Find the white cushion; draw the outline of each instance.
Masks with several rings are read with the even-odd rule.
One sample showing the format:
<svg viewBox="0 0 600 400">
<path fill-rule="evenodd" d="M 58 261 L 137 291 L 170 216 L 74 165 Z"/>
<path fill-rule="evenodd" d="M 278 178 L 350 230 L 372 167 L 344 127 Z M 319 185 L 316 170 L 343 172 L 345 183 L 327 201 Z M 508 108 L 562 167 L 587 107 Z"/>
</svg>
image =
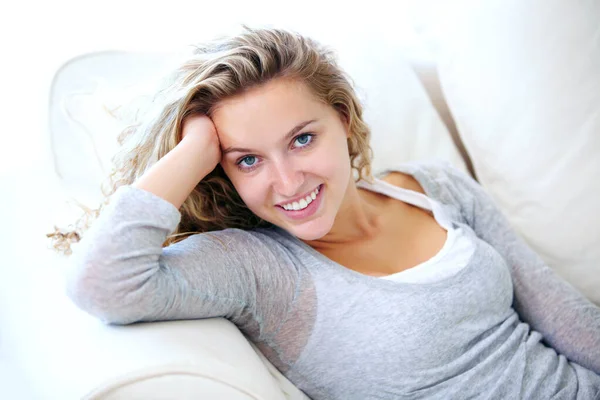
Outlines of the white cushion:
<svg viewBox="0 0 600 400">
<path fill-rule="evenodd" d="M 280 374 L 276 376 L 263 358 L 232 323 L 222 318 L 136 324 L 128 326 L 107 326 L 77 308 L 64 294 L 62 257 L 39 251 L 36 256 L 31 255 L 23 258 L 26 269 L 11 273 L 10 282 L 1 281 L 2 299 L 10 298 L 10 309 L 7 301 L 2 303 L 0 340 L 5 361 L 15 373 L 15 377 L 30 386 L 12 387 L 13 398 L 50 399 L 92 399 L 96 400 L 133 399 L 195 399 L 206 393 L 207 398 L 305 400 L 305 396 Z"/>
<path fill-rule="evenodd" d="M 49 110 L 49 128 L 51 152 L 54 158 L 55 171 L 67 195 L 94 207 L 103 197 L 100 188 L 100 184 L 111 170 L 111 157 L 118 148 L 117 136 L 124 128 L 138 121 L 138 112 L 148 106 L 161 77 L 170 69 L 177 58 L 177 54 L 153 53 L 134 53 L 115 51 L 88 53 L 67 62 L 56 72 L 51 88 Z"/>
<path fill-rule="evenodd" d="M 444 52 L 439 63 L 441 83 L 465 145 L 472 158 L 477 176 L 528 243 L 560 274 L 596 303 L 600 305 L 600 214 L 598 210 L 600 189 L 600 1 L 545 0 L 492 0 L 484 2 L 462 2 L 462 7 L 454 6 L 451 28 L 437 38 Z"/>
<path fill-rule="evenodd" d="M 391 39 L 381 38 L 377 40 L 368 37 L 363 41 L 347 41 L 335 45 L 340 57 L 340 63 L 356 84 L 358 94 L 364 106 L 364 117 L 372 132 L 371 146 L 374 152 L 373 169 L 375 173 L 407 161 L 431 158 L 437 158 L 449 161 L 461 170 L 466 171 L 465 164 L 450 135 L 412 66 L 400 51 L 395 50 L 395 43 Z"/>
</svg>

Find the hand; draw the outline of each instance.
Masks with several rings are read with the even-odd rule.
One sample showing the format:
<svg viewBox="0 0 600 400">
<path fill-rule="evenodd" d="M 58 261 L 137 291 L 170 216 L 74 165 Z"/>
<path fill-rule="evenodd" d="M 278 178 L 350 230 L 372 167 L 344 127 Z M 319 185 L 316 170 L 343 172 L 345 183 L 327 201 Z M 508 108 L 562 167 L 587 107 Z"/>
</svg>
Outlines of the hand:
<svg viewBox="0 0 600 400">
<path fill-rule="evenodd" d="M 198 114 L 187 117 L 183 122 L 181 133 L 182 139 L 180 143 L 184 143 L 193 142 L 192 146 L 197 149 L 201 149 L 201 154 L 212 167 L 211 170 L 219 163 L 221 158 L 220 141 L 219 141 L 216 128 L 212 120 L 206 115 Z"/>
</svg>

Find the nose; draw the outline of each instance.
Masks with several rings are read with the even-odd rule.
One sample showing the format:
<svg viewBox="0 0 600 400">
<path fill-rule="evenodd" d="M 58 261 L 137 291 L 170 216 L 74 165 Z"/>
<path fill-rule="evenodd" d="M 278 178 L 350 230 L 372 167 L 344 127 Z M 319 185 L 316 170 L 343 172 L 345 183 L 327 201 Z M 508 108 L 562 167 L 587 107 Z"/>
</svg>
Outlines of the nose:
<svg viewBox="0 0 600 400">
<path fill-rule="evenodd" d="M 273 163 L 272 167 L 273 187 L 276 192 L 282 196 L 288 197 L 292 197 L 298 194 L 298 191 L 302 188 L 304 180 L 304 176 L 300 169 L 290 160 L 281 160 Z"/>
</svg>

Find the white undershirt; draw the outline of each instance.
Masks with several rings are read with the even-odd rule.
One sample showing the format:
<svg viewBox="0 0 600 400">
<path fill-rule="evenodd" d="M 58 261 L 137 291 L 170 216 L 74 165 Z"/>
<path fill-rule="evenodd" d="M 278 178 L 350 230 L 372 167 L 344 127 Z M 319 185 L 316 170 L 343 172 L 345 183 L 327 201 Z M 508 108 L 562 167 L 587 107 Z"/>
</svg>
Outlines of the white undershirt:
<svg viewBox="0 0 600 400">
<path fill-rule="evenodd" d="M 396 281 L 410 283 L 430 283 L 443 280 L 455 274 L 466 266 L 474 252 L 475 246 L 469 237 L 465 235 L 461 227 L 455 228 L 441 205 L 436 201 L 421 193 L 398 187 L 375 177 L 374 185 L 364 181 L 358 181 L 357 186 L 380 193 L 412 205 L 431 211 L 435 219 L 441 227 L 447 231 L 447 238 L 441 250 L 430 259 L 416 266 L 400 272 L 380 277 L 382 279 L 390 279 Z"/>
</svg>

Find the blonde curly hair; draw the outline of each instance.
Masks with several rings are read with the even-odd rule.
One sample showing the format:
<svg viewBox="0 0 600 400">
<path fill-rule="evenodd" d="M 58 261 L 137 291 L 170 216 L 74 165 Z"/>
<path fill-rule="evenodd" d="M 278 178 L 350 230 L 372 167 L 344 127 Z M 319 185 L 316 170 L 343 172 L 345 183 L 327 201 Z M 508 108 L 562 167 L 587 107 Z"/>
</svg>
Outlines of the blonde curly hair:
<svg viewBox="0 0 600 400">
<path fill-rule="evenodd" d="M 112 159 L 113 168 L 102 188 L 105 199 L 96 210 L 84 209 L 84 215 L 66 230 L 57 229 L 46 236 L 52 237 L 54 249 L 67 255 L 71 253 L 71 243 L 79 241 L 85 231 L 108 203 L 111 195 L 121 186 L 131 184 L 151 166 L 175 147 L 180 140 L 182 123 L 187 116 L 198 114 L 210 115 L 221 101 L 277 78 L 291 78 L 304 83 L 320 101 L 334 108 L 348 123 L 350 134 L 348 141 L 350 160 L 356 179 L 371 178 L 372 151 L 369 144 L 370 131 L 362 118 L 362 107 L 354 91 L 351 80 L 337 64 L 334 52 L 311 39 L 296 33 L 278 29 L 252 29 L 244 26 L 241 34 L 231 37 L 221 38 L 195 48 L 191 56 L 177 68 L 169 78 L 167 86 L 157 93 L 159 107 L 142 124 L 125 129 L 117 138 L 121 149 Z M 251 229 L 270 225 L 248 209 L 221 167 L 217 165 L 195 188 L 180 208 L 181 222 L 162 246 L 167 246 L 194 234 L 229 228 Z"/>
</svg>

